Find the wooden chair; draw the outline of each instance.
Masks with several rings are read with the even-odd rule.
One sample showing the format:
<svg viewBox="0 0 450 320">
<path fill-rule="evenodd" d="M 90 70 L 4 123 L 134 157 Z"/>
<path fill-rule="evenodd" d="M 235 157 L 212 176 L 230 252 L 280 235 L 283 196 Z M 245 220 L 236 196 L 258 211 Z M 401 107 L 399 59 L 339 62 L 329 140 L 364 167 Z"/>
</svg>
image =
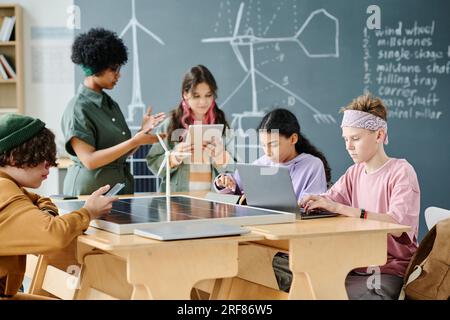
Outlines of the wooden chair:
<svg viewBox="0 0 450 320">
<path fill-rule="evenodd" d="M 27 292 L 29 294 L 69 300 L 73 299 L 76 293 L 78 276 L 80 267 L 76 259 L 76 241 L 73 241 L 69 246 L 62 251 L 53 253 L 37 255 L 27 255 L 27 262 L 25 276 L 31 279 L 31 283 Z"/>
</svg>

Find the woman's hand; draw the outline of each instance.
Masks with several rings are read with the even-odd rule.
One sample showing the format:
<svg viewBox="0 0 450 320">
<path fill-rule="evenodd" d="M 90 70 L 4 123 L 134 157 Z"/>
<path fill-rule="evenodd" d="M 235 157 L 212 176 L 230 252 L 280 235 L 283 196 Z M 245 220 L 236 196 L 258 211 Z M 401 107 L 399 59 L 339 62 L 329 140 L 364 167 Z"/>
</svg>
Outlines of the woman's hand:
<svg viewBox="0 0 450 320">
<path fill-rule="evenodd" d="M 328 199 L 322 196 L 316 195 L 308 195 L 304 197 L 303 197 L 299 204 L 302 207 L 307 211 L 308 211 L 320 208 L 330 212 L 337 213 L 338 213 L 340 204 L 331 200 Z"/>
<path fill-rule="evenodd" d="M 152 130 L 160 123 L 165 119 L 165 114 L 162 112 L 159 113 L 154 115 L 151 114 L 152 110 L 152 106 L 148 106 L 147 112 L 146 113 L 143 118 L 141 126 L 141 130 L 147 133 L 148 133 Z"/>
<path fill-rule="evenodd" d="M 135 147 L 140 147 L 138 146 L 144 145 L 158 143 L 159 141 L 156 135 L 152 133 L 144 132 L 146 131 L 142 130 L 135 134 L 137 135 L 132 137 L 132 139 L 135 145 Z M 163 140 L 166 136 L 166 134 L 164 133 L 159 134 Z"/>
<path fill-rule="evenodd" d="M 102 195 L 110 189 L 110 185 L 105 185 L 92 193 L 86 201 L 83 207 L 88 210 L 91 219 L 95 219 L 101 216 L 110 212 L 112 208 L 112 203 L 118 200 L 118 198 L 113 196 L 113 197 Z"/>
</svg>

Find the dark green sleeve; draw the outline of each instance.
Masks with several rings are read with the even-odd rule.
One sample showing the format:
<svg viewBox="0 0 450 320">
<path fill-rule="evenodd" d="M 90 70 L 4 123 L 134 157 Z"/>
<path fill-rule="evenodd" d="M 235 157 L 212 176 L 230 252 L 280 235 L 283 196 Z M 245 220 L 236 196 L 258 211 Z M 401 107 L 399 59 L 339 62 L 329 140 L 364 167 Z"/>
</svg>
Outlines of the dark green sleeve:
<svg viewBox="0 0 450 320">
<path fill-rule="evenodd" d="M 81 105 L 76 106 L 68 110 L 67 114 L 65 113 L 63 117 L 62 127 L 64 135 L 65 141 L 65 148 L 68 153 L 74 156 L 76 156 L 74 151 L 70 142 L 73 137 L 77 137 L 79 139 L 96 148 L 96 127 L 90 118 L 86 111 L 90 108 L 85 108 Z"/>
</svg>

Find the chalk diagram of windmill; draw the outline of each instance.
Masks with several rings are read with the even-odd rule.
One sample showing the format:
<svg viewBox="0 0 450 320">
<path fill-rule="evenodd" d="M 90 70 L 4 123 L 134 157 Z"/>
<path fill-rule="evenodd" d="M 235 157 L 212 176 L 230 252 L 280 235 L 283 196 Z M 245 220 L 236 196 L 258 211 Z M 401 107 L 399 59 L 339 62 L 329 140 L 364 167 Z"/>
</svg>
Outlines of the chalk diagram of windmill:
<svg viewBox="0 0 450 320">
<path fill-rule="evenodd" d="M 132 32 L 132 50 L 133 58 L 132 95 L 131 101 L 127 107 L 128 113 L 126 119 L 127 123 L 130 123 L 130 129 L 138 130 L 140 128 L 140 124 L 134 124 L 135 118 L 141 119 L 146 111 L 146 107 L 142 100 L 140 77 L 139 56 L 138 50 L 137 31 L 138 28 L 145 32 L 155 40 L 162 45 L 166 44 L 156 35 L 141 24 L 136 17 L 135 4 L 135 0 L 132 0 L 132 17 L 120 34 L 121 39 L 131 28 Z"/>
<path fill-rule="evenodd" d="M 222 108 L 235 95 L 250 78 L 252 91 L 252 110 L 232 114 L 233 119 L 231 125 L 240 135 L 245 136 L 242 124 L 242 120 L 246 118 L 262 118 L 265 112 L 258 110 L 258 101 L 256 85 L 256 76 L 258 76 L 275 87 L 285 92 L 314 113 L 314 120 L 318 123 L 337 123 L 332 115 L 322 113 L 316 108 L 303 98 L 272 79 L 263 73 L 255 67 L 254 50 L 255 45 L 267 43 L 290 42 L 296 42 L 309 58 L 339 58 L 339 20 L 324 9 L 319 9 L 312 12 L 294 36 L 288 37 L 274 37 L 266 38 L 255 36 L 252 28 L 248 28 L 244 34 L 239 34 L 239 30 L 244 8 L 244 4 L 242 1 L 238 11 L 232 36 L 224 37 L 205 38 L 200 41 L 207 43 L 218 43 L 229 42 L 236 57 L 241 66 L 246 73 L 243 79 L 230 95 L 222 102 Z M 310 22 L 320 14 L 327 18 L 332 20 L 335 25 L 335 31 L 334 52 L 316 54 L 310 53 L 303 43 L 299 39 L 302 33 Z M 250 53 L 250 64 L 248 68 L 241 53 L 239 47 L 249 47 Z"/>
<path fill-rule="evenodd" d="M 137 32 L 138 28 L 150 36 L 155 40 L 162 45 L 166 44 L 156 35 L 141 24 L 136 17 L 136 11 L 135 0 L 131 0 L 132 8 L 132 16 L 128 23 L 119 35 L 121 39 L 131 28 L 132 34 L 132 46 L 133 62 L 132 66 L 133 70 L 132 81 L 132 94 L 131 101 L 127 107 L 128 113 L 127 111 L 126 121 L 129 125 L 130 130 L 137 131 L 140 129 L 140 122 L 146 111 L 146 107 L 142 100 L 140 76 L 139 55 L 138 49 Z M 130 170 L 133 172 L 135 180 L 140 179 L 144 184 L 153 179 L 158 179 L 157 177 L 147 174 L 137 167 L 138 172 L 135 172 L 135 163 L 140 163 L 145 162 L 145 156 L 140 158 L 139 154 L 141 151 L 137 152 L 127 160 L 130 164 Z M 149 191 L 146 186 L 143 191 Z M 157 191 L 159 192 L 159 186 Z"/>
</svg>

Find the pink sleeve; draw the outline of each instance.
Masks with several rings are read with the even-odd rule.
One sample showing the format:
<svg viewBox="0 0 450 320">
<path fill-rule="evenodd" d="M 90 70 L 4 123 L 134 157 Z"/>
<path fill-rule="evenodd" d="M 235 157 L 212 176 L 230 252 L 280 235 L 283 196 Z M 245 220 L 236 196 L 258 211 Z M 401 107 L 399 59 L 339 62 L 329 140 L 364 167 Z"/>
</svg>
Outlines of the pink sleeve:
<svg viewBox="0 0 450 320">
<path fill-rule="evenodd" d="M 348 170 L 344 175 L 339 178 L 337 182 L 333 184 L 333 185 L 327 192 L 321 195 L 331 200 L 351 207 L 351 189 L 352 185 L 349 176 Z"/>
<path fill-rule="evenodd" d="M 401 170 L 396 180 L 391 193 L 389 207 L 387 214 L 391 216 L 396 222 L 402 225 L 406 225 L 412 228 L 407 234 L 412 242 L 416 242 L 416 239 L 418 230 L 420 207 L 420 192 L 416 174 L 412 168 L 405 170 Z"/>
</svg>

